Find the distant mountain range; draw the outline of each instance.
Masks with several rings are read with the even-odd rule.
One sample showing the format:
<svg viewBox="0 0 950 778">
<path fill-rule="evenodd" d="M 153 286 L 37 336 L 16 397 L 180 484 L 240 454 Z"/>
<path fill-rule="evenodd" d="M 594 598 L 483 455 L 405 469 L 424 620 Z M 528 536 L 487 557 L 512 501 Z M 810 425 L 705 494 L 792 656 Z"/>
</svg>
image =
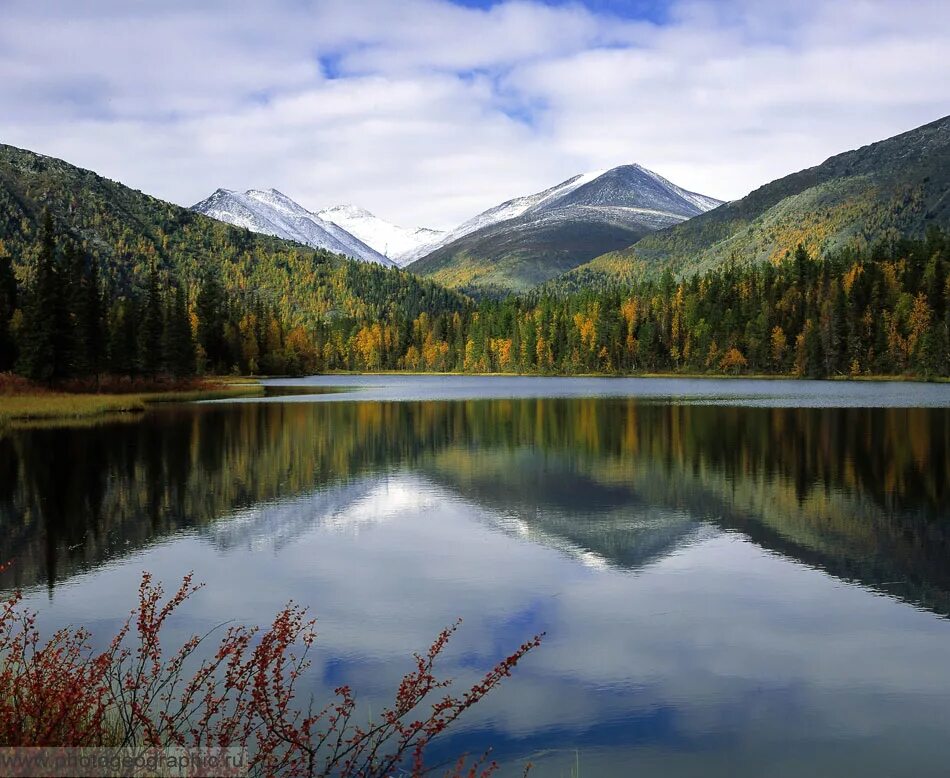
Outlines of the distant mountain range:
<svg viewBox="0 0 950 778">
<path fill-rule="evenodd" d="M 687 191 L 640 165 L 634 164 L 578 175 L 541 192 L 509 200 L 484 212 L 449 232 L 437 247 L 407 267 L 444 285 L 478 293 L 522 291 L 575 267 L 607 251 L 627 246 L 649 233 L 673 225 L 723 204 L 721 200 Z"/>
<path fill-rule="evenodd" d="M 238 192 L 219 188 L 209 197 L 193 206 L 192 210 L 218 220 L 259 233 L 275 236 L 316 248 L 320 248 L 361 260 L 392 267 L 395 263 L 333 222 L 324 220 L 275 189 Z"/>
<path fill-rule="evenodd" d="M 248 228 L 382 264 L 395 264 L 445 286 L 479 296 L 522 292 L 548 282 L 552 290 L 570 291 L 595 285 L 623 283 L 668 269 L 679 275 L 710 269 L 733 257 L 745 262 L 779 262 L 801 242 L 814 257 L 850 245 L 862 247 L 896 236 L 921 236 L 930 224 L 950 229 L 950 116 L 883 141 L 829 158 L 826 162 L 766 184 L 745 197 L 729 203 L 688 191 L 636 163 L 578 175 L 541 192 L 510 199 L 473 217 L 448 232 L 398 227 L 356 206 L 339 206 L 312 213 L 275 191 L 237 193 L 220 190 L 195 208 L 203 213 Z"/>
<path fill-rule="evenodd" d="M 629 247 L 593 259 L 554 282 L 567 291 L 598 284 L 624 282 L 670 268 L 680 276 L 711 269 L 734 257 L 743 262 L 779 262 L 801 242 L 813 257 L 848 246 L 866 247 L 884 239 L 923 236 L 930 225 L 950 229 L 950 115 L 897 136 L 831 157 L 821 164 L 771 182 L 744 197 L 665 230 L 646 236 Z"/>
<path fill-rule="evenodd" d="M 192 206 L 192 210 L 218 220 L 259 233 L 278 237 L 308 246 L 346 255 L 352 258 L 388 266 L 403 266 L 417 256 L 419 249 L 439 242 L 444 232 L 425 228 L 404 228 L 386 221 L 364 209 L 351 205 L 339 205 L 315 213 L 310 211 L 276 189 L 236 191 L 219 188 L 208 198 Z"/>
<path fill-rule="evenodd" d="M 649 232 L 677 223 L 721 204 L 719 200 L 685 190 L 637 164 L 578 175 L 541 192 L 508 200 L 473 217 L 449 232 L 420 228 L 402 228 L 354 205 L 340 205 L 313 213 L 275 189 L 240 192 L 221 189 L 191 208 L 197 212 L 247 229 L 380 264 L 407 267 L 442 284 L 475 292 L 522 290 L 549 279 L 608 250 L 625 247 Z"/>
<path fill-rule="evenodd" d="M 542 284 L 559 293 L 608 284 L 622 284 L 669 269 L 679 276 L 710 269 L 733 258 L 743 262 L 780 261 L 801 242 L 813 257 L 848 246 L 865 247 L 883 239 L 923 235 L 930 225 L 950 229 L 950 116 L 894 137 L 829 158 L 823 163 L 767 184 L 730 204 L 685 190 L 643 167 L 634 164 L 575 176 L 545 191 L 504 201 L 447 232 L 399 227 L 351 204 L 312 212 L 276 190 L 217 191 L 189 211 L 148 196 L 53 158 L 0 144 L 0 237 L 16 257 L 34 247 L 42 209 L 49 208 L 55 221 L 99 255 L 115 280 L 139 275 L 144 266 L 139 254 L 146 248 L 193 273 L 214 250 L 211 238 L 217 228 L 232 255 L 248 266 L 242 272 L 278 283 L 281 295 L 301 290 L 280 258 L 300 244 L 385 266 L 401 265 L 433 282 L 479 295 L 524 291 Z M 318 255 L 294 255 L 307 266 L 306 279 L 316 281 L 309 268 L 337 266 Z M 336 305 L 324 295 L 313 304 L 300 304 L 310 318 Z M 399 288 L 413 301 L 424 292 L 409 275 Z M 250 230 L 223 231 L 197 213 Z M 364 298 L 362 290 L 352 287 L 353 300 Z"/>
<path fill-rule="evenodd" d="M 399 226 L 378 217 L 365 209 L 352 205 L 341 205 L 318 211 L 317 216 L 324 220 L 335 224 L 389 259 L 398 266 L 404 266 L 441 243 L 446 233 L 442 231 L 428 228 L 407 228 Z"/>
</svg>

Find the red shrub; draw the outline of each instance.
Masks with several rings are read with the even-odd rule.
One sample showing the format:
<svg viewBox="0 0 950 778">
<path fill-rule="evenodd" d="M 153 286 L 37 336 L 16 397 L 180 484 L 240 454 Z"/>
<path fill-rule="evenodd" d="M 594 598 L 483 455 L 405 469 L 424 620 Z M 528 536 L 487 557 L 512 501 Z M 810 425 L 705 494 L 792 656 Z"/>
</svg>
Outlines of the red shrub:
<svg viewBox="0 0 950 778">
<path fill-rule="evenodd" d="M 319 710 L 295 708 L 295 684 L 308 665 L 307 653 L 317 634 L 306 610 L 292 603 L 279 612 L 267 630 L 232 625 L 220 636 L 217 649 L 200 661 L 199 651 L 215 633 L 192 637 L 167 658 L 159 637 L 170 615 L 199 589 L 187 575 L 176 592 L 165 601 L 163 589 L 144 572 L 137 606 L 104 653 L 93 654 L 85 629 L 63 628 L 42 645 L 34 614 L 23 610 L 19 592 L 8 598 L 0 613 L 0 746 L 47 746 L 246 747 L 252 774 L 387 776 L 400 769 L 423 775 L 425 751 L 430 742 L 503 680 L 526 653 L 540 644 L 540 635 L 525 643 L 459 697 L 445 692 L 451 681 L 435 677 L 435 663 L 460 623 L 443 631 L 424 654 L 414 655 L 415 667 L 403 677 L 392 705 L 365 726 L 354 722 L 355 699 L 347 685 L 335 689 L 335 699 Z M 451 775 L 489 775 L 496 767 L 484 757 L 470 764 L 463 756 L 454 767 Z"/>
</svg>

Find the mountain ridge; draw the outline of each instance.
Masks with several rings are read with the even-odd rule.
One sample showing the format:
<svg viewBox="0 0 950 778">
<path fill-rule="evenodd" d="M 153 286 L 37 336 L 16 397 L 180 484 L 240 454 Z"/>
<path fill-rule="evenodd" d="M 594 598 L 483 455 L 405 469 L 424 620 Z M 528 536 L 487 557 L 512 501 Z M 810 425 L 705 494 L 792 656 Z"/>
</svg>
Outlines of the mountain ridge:
<svg viewBox="0 0 950 778">
<path fill-rule="evenodd" d="M 262 190 L 250 189 L 243 192 L 220 188 L 207 198 L 190 207 L 192 211 L 262 234 L 268 234 L 315 248 L 320 248 L 364 261 L 373 262 L 386 266 L 394 266 L 393 262 L 335 223 L 326 221 L 297 203 L 276 189 Z"/>
<path fill-rule="evenodd" d="M 442 245 L 407 266 L 410 270 L 448 286 L 479 294 L 501 294 L 526 290 L 583 263 L 608 250 L 624 248 L 650 232 L 675 224 L 723 203 L 717 199 L 686 190 L 636 163 L 577 175 L 539 192 L 508 200 L 475 216 L 448 234 Z"/>
<path fill-rule="evenodd" d="M 950 228 L 950 115 L 905 132 L 830 157 L 816 165 L 764 184 L 743 197 L 669 228 L 644 237 L 623 250 L 605 253 L 574 269 L 551 283 L 570 290 L 607 282 L 628 282 L 639 276 L 670 268 L 676 274 L 703 272 L 736 256 L 745 262 L 779 262 L 800 243 L 815 257 L 851 245 L 861 248 L 882 240 L 923 235 L 929 224 Z"/>
</svg>

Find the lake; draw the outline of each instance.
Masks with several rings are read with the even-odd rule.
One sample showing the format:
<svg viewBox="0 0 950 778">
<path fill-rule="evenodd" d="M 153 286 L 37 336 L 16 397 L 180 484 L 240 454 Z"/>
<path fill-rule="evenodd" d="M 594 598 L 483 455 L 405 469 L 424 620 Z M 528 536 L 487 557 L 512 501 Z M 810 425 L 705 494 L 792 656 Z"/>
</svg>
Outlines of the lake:
<svg viewBox="0 0 950 778">
<path fill-rule="evenodd" d="M 539 776 L 947 775 L 950 744 L 950 384 L 660 379 L 575 379 L 409 376 L 331 376 L 267 382 L 273 395 L 259 400 L 176 405 L 73 427 L 42 425 L 0 432 L 0 557 L 17 562 L 0 577 L 3 589 L 22 585 L 45 626 L 80 622 L 106 635 L 130 609 L 143 568 L 170 585 L 190 569 L 207 584 L 171 625 L 182 636 L 230 619 L 263 623 L 290 598 L 312 606 L 320 636 L 305 688 L 321 696 L 345 681 L 377 712 L 418 650 L 458 617 L 465 619 L 441 667 L 461 683 L 472 680 L 524 639 L 544 630 L 548 636 L 502 687 L 466 714 L 432 757 L 493 749 L 505 775 L 518 775 L 529 759 Z"/>
</svg>

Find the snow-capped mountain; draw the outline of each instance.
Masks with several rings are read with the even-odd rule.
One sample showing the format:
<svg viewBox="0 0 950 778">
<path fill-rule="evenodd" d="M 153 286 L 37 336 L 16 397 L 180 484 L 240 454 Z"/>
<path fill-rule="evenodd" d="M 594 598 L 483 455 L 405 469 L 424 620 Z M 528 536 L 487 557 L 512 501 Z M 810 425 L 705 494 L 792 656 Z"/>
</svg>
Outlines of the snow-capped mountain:
<svg viewBox="0 0 950 778">
<path fill-rule="evenodd" d="M 677 186 L 658 174 L 637 164 L 630 164 L 591 174 L 584 180 L 565 188 L 528 209 L 525 213 L 551 212 L 557 209 L 579 205 L 593 207 L 603 206 L 629 208 L 646 212 L 655 211 L 681 217 L 685 219 L 719 206 L 723 201 L 689 191 Z"/>
<path fill-rule="evenodd" d="M 565 255 L 554 261 L 545 261 L 553 271 L 583 255 L 622 248 L 648 232 L 661 229 L 720 205 L 721 201 L 683 189 L 637 164 L 580 174 L 540 192 L 508 200 L 481 213 L 448 232 L 422 228 L 405 228 L 387 221 L 356 205 L 338 205 L 313 213 L 275 189 L 239 192 L 221 189 L 191 208 L 210 217 L 252 230 L 388 266 L 405 267 L 413 263 L 413 270 L 427 275 L 454 263 L 449 255 L 464 254 L 466 263 L 492 262 L 495 255 L 517 253 L 530 263 L 543 256 Z M 548 276 L 543 266 L 536 267 L 533 275 Z M 451 272 L 442 280 L 448 283 Z"/>
<path fill-rule="evenodd" d="M 651 211 L 658 217 L 668 215 L 679 221 L 709 210 L 723 204 L 720 200 L 683 189 L 657 174 L 637 164 L 632 164 L 605 170 L 597 170 L 579 174 L 543 191 L 506 201 L 479 214 L 444 234 L 435 241 L 414 250 L 406 256 L 406 264 L 422 257 L 467 235 L 500 223 L 526 216 L 547 214 L 569 219 L 570 213 L 554 214 L 558 209 L 574 205 L 583 205 L 605 209 L 628 208 L 641 212 L 642 217 L 650 221 Z M 669 226 L 662 223 L 657 226 Z"/>
<path fill-rule="evenodd" d="M 446 233 L 442 231 L 426 228 L 405 228 L 382 219 L 364 209 L 354 205 L 338 205 L 318 212 L 317 216 L 326 221 L 334 223 L 391 260 L 401 267 L 421 255 L 417 253 L 420 249 L 437 246 Z"/>
<path fill-rule="evenodd" d="M 394 262 L 333 222 L 324 220 L 275 189 L 240 192 L 218 188 L 210 197 L 192 206 L 192 210 L 222 221 L 256 232 L 291 240 L 306 245 L 346 255 L 359 260 L 373 262 L 387 266 L 394 266 Z"/>
<path fill-rule="evenodd" d="M 480 213 L 447 233 L 439 245 L 445 245 L 477 230 L 520 216 L 533 209 L 556 200 L 603 174 L 605 170 L 600 170 L 577 175 L 555 186 L 537 193 L 511 199 Z"/>
<path fill-rule="evenodd" d="M 462 287 L 473 293 L 500 293 L 527 289 L 604 253 L 625 248 L 651 232 L 669 227 L 722 204 L 720 200 L 686 190 L 638 164 L 632 164 L 578 175 L 541 192 L 509 200 L 478 215 L 446 234 L 436 246 L 424 247 L 408 269 L 450 286 Z"/>
</svg>

